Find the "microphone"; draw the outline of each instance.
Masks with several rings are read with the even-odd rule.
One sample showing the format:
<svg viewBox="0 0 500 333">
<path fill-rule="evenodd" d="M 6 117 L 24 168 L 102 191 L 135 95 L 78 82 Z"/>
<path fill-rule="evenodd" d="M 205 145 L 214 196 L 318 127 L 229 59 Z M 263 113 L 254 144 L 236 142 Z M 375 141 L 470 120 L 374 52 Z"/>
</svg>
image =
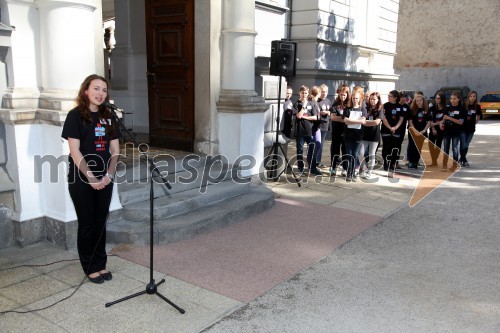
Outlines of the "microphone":
<svg viewBox="0 0 500 333">
<path fill-rule="evenodd" d="M 109 101 L 106 101 L 105 106 L 106 107 L 110 108 L 120 120 L 121 119 L 123 118 L 123 114 L 124 110 L 120 108 L 119 108 L 114 104 Z"/>
<path fill-rule="evenodd" d="M 113 110 L 117 110 L 121 112 L 125 111 L 124 110 L 120 108 L 119 108 L 114 104 L 109 101 L 106 101 L 105 106 L 106 107 L 107 107 Z"/>
</svg>

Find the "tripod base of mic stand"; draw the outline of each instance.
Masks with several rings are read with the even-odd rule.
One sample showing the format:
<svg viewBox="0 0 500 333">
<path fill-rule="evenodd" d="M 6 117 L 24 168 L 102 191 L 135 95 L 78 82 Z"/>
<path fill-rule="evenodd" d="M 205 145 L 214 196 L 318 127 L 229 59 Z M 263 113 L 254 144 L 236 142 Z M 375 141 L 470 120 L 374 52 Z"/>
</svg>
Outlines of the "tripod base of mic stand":
<svg viewBox="0 0 500 333">
<path fill-rule="evenodd" d="M 131 299 L 144 294 L 155 294 L 161 298 L 177 310 L 182 314 L 184 314 L 185 310 L 179 307 L 161 294 L 157 291 L 157 287 L 166 281 L 163 279 L 156 284 L 154 279 L 150 281 L 150 283 L 145 287 L 147 288 L 143 291 L 127 296 L 115 301 L 106 303 L 104 307 L 109 307 L 117 303 Z"/>
<path fill-rule="evenodd" d="M 291 168 L 290 163 L 284 150 L 280 142 L 274 142 L 272 147 L 265 159 L 267 161 L 271 157 L 273 157 L 275 161 L 275 162 L 272 166 L 269 171 L 270 171 L 272 175 L 271 177 L 274 181 L 278 181 L 280 176 L 288 169 L 289 169 L 298 186 L 301 187 L 301 185 L 300 181 L 295 174 L 292 167 Z M 277 167 L 277 162 L 278 148 L 280 149 L 283 155 L 286 164 L 285 165 L 285 169 L 278 174 L 276 173 L 278 172 Z M 268 164 L 266 161 L 264 165 Z"/>
</svg>

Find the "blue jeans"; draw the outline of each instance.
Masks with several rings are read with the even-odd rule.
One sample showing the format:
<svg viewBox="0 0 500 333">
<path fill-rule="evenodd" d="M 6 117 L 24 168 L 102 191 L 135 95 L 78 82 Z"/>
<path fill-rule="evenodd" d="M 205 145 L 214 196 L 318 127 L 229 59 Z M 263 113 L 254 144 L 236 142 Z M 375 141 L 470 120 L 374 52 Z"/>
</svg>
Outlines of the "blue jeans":
<svg viewBox="0 0 500 333">
<path fill-rule="evenodd" d="M 318 148 L 317 159 L 317 163 L 320 164 L 321 164 L 322 157 L 322 153 L 324 144 L 328 131 L 319 131 L 321 132 L 321 136 L 320 147 Z"/>
<path fill-rule="evenodd" d="M 364 165 L 365 169 L 368 170 L 373 170 L 374 167 L 376 162 L 376 154 L 379 143 L 380 142 L 375 142 L 362 140 L 361 143 L 359 153 L 359 158 L 361 158 L 363 162 L 360 164 Z"/>
<path fill-rule="evenodd" d="M 355 160 L 359 153 L 361 145 L 361 141 L 357 141 L 348 139 L 345 140 L 346 150 L 346 158 L 348 162 L 347 176 L 351 178 L 354 174 Z"/>
<path fill-rule="evenodd" d="M 460 161 L 464 162 L 468 162 L 466 157 L 470 143 L 474 135 L 474 132 L 468 132 L 462 131 L 460 134 Z"/>
<path fill-rule="evenodd" d="M 304 143 L 308 144 L 307 158 L 307 162 L 311 170 L 316 170 L 316 159 L 315 157 L 313 161 L 313 156 L 316 157 L 317 152 L 318 148 L 321 144 L 318 144 L 313 136 L 296 136 L 296 143 L 297 163 L 299 171 L 303 172 L 304 168 L 303 155 Z"/>
<path fill-rule="evenodd" d="M 459 158 L 459 151 L 460 133 L 444 133 L 443 138 L 443 152 L 445 153 L 443 156 L 443 168 L 447 167 L 448 156 L 450 147 L 450 143 L 451 143 L 452 149 L 453 159 L 458 162 Z"/>
</svg>

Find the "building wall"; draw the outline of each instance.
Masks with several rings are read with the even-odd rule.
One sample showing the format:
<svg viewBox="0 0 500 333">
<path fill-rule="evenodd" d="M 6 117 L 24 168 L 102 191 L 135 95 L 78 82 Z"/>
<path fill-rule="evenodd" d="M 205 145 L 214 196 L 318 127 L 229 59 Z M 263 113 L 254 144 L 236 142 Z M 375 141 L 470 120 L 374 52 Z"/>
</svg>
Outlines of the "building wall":
<svg viewBox="0 0 500 333">
<path fill-rule="evenodd" d="M 431 96 L 442 86 L 461 86 L 466 85 L 477 91 L 480 97 L 486 90 L 500 90 L 500 44 L 497 39 L 500 34 L 500 27 L 497 23 L 500 12 L 500 2 L 496 0 L 480 0 L 472 2 L 457 2 L 453 0 L 435 1 L 401 0 L 400 5 L 398 25 L 397 52 L 394 63 L 395 70 L 400 76 L 397 88 L 407 90 L 422 90 L 426 96 Z"/>
<path fill-rule="evenodd" d="M 297 76 L 291 81 L 296 91 L 302 83 L 310 86 L 325 83 L 330 87 L 330 94 L 334 93 L 336 88 L 343 83 L 353 86 L 359 85 L 370 91 L 376 90 L 384 94 L 393 88 L 397 79 L 392 66 L 396 49 L 397 19 L 399 4 L 399 0 L 358 0 L 302 1 L 294 0 L 292 4 L 292 18 L 291 39 L 297 42 L 298 61 L 297 66 Z"/>
</svg>

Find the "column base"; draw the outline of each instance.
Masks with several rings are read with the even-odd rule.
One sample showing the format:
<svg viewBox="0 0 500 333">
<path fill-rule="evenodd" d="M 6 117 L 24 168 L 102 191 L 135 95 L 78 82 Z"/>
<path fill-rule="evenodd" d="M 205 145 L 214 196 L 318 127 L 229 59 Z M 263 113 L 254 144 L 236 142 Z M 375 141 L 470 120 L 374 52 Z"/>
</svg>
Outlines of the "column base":
<svg viewBox="0 0 500 333">
<path fill-rule="evenodd" d="M 77 245 L 77 239 L 78 221 L 73 221 L 65 222 L 45 216 L 39 218 L 23 221 L 12 221 L 14 232 L 14 243 L 20 247 L 24 247 L 43 241 L 47 241 L 66 250 L 75 249 Z M 109 212 L 108 223 L 115 221 L 121 218 L 121 210 Z"/>
<path fill-rule="evenodd" d="M 263 97 L 258 95 L 254 90 L 231 90 L 223 89 L 219 96 L 219 102 L 217 103 L 218 111 L 226 113 L 259 113 L 267 111 L 268 106 L 265 102 Z"/>
<path fill-rule="evenodd" d="M 13 234 L 14 236 L 14 231 L 11 218 L 12 214 L 12 210 L 7 206 L 1 206 L 0 209 L 0 249 L 6 248 L 12 246 L 14 243 Z M 3 199 L 4 195 L 0 193 L 0 198 Z"/>
</svg>

